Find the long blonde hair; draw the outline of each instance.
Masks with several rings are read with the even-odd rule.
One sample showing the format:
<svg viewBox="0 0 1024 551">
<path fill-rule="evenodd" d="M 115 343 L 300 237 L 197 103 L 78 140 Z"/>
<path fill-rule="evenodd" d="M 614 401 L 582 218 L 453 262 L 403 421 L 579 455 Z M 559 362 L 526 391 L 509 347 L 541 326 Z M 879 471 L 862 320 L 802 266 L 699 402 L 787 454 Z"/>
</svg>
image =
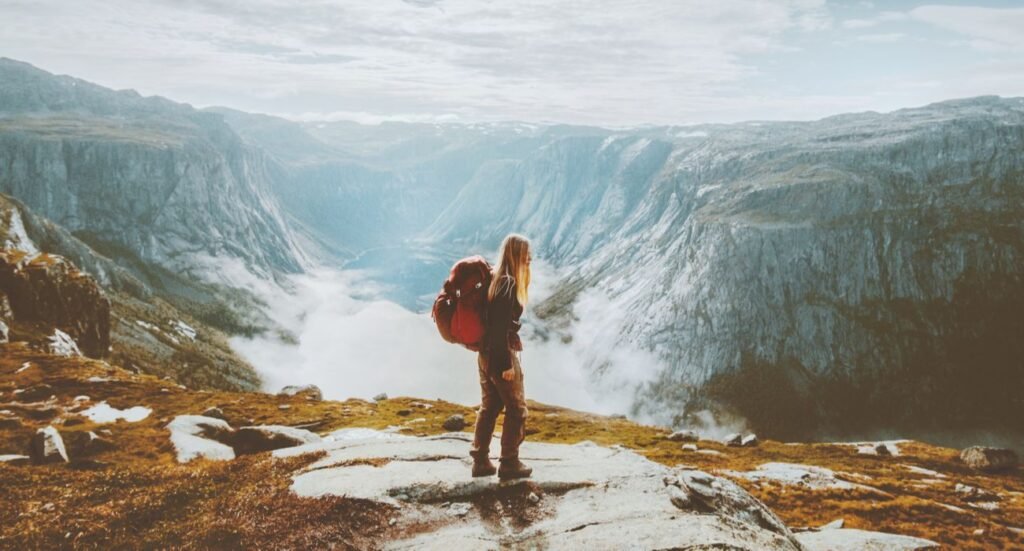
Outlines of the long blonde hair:
<svg viewBox="0 0 1024 551">
<path fill-rule="evenodd" d="M 498 265 L 492 270 L 492 277 L 488 292 L 488 299 L 492 300 L 500 293 L 510 293 L 513 285 L 516 285 L 516 297 L 520 305 L 526 306 L 528 299 L 528 288 L 530 281 L 530 266 L 528 259 L 530 255 L 529 242 L 524 236 L 517 234 L 510 234 L 503 240 Z"/>
</svg>

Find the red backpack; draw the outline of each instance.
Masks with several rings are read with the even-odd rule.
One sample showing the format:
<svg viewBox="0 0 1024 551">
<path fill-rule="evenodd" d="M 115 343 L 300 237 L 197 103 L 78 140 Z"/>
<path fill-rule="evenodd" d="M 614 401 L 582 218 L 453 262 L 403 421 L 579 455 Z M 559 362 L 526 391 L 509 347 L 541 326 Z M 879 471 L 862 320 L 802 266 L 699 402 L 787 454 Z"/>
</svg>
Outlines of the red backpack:
<svg viewBox="0 0 1024 551">
<path fill-rule="evenodd" d="M 491 278 L 491 267 L 483 257 L 477 255 L 462 259 L 456 262 L 435 301 L 432 310 L 432 316 L 442 337 L 449 342 L 459 344 L 473 351 L 479 351 L 484 336 L 487 293 Z"/>
</svg>

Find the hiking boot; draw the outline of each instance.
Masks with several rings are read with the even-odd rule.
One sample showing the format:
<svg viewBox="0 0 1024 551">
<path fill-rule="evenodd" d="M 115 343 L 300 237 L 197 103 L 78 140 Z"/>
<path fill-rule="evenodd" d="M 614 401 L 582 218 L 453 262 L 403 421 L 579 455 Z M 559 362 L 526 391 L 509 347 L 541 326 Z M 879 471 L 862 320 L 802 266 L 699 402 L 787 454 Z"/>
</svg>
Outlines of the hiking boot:
<svg viewBox="0 0 1024 551">
<path fill-rule="evenodd" d="M 481 459 L 474 459 L 472 470 L 472 477 L 479 477 L 492 476 L 498 471 L 489 458 L 484 457 Z"/>
<path fill-rule="evenodd" d="M 532 472 L 532 468 L 528 467 L 517 458 L 501 459 L 498 471 L 499 479 L 504 480 L 511 479 L 528 478 Z"/>
</svg>

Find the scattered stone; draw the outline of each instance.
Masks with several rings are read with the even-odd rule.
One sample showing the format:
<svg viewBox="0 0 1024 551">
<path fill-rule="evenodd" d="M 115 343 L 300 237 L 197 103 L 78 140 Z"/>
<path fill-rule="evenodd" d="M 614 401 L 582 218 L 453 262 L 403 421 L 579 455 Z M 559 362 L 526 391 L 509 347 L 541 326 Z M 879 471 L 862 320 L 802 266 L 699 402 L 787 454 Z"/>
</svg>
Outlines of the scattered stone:
<svg viewBox="0 0 1024 551">
<path fill-rule="evenodd" d="M 448 508 L 449 513 L 454 516 L 459 517 L 464 517 L 469 513 L 471 509 L 471 504 L 463 502 L 457 503 L 452 503 Z"/>
<path fill-rule="evenodd" d="M 5 455 L 0 455 L 0 463 L 15 466 L 26 465 L 30 463 L 31 459 L 29 456 L 16 454 L 7 454 Z"/>
<path fill-rule="evenodd" d="M 893 454 L 885 444 L 881 443 L 876 445 L 874 449 L 875 451 L 875 455 L 882 457 L 891 457 Z"/>
<path fill-rule="evenodd" d="M 699 441 L 699 436 L 694 430 L 680 430 L 672 433 L 667 437 L 669 441 L 678 442 L 695 442 Z"/>
<path fill-rule="evenodd" d="M 986 532 L 985 531 L 984 529 L 977 529 L 973 531 L 972 535 L 975 536 L 984 536 Z"/>
<path fill-rule="evenodd" d="M 205 417 L 208 417 L 222 420 L 227 421 L 227 418 L 223 411 L 218 407 L 210 407 L 203 411 L 201 415 Z"/>
<path fill-rule="evenodd" d="M 697 452 L 699 447 L 695 444 L 689 443 L 691 444 L 685 444 L 681 446 L 682 451 L 691 452 Z"/>
<path fill-rule="evenodd" d="M 741 439 L 741 447 L 755 447 L 759 445 L 759 440 L 755 434 L 748 434 Z"/>
<path fill-rule="evenodd" d="M 733 433 L 726 436 L 723 442 L 728 446 L 733 447 L 738 447 L 742 446 L 742 442 L 743 438 L 741 434 L 737 433 Z"/>
<path fill-rule="evenodd" d="M 373 397 L 373 400 L 377 402 L 384 401 L 388 399 L 388 395 L 385 393 L 380 393 Z"/>
<path fill-rule="evenodd" d="M 467 424 L 463 415 L 459 414 L 454 414 L 446 419 L 442 425 L 445 430 L 452 432 L 457 432 L 465 428 Z"/>
<path fill-rule="evenodd" d="M 397 524 L 398 523 L 398 519 L 396 518 L 391 518 L 388 523 L 390 525 L 388 526 L 393 526 Z"/>
<path fill-rule="evenodd" d="M 240 455 L 268 451 L 320 442 L 320 436 L 309 431 L 292 427 L 275 425 L 259 425 L 239 428 L 229 440 L 236 453 Z"/>
<path fill-rule="evenodd" d="M 310 384 L 310 385 L 295 386 L 293 385 L 284 387 L 278 394 L 279 395 L 287 396 L 304 395 L 311 398 L 316 401 L 322 401 L 322 392 L 318 386 Z"/>
<path fill-rule="evenodd" d="M 535 504 L 539 503 L 540 499 L 540 498 L 536 493 L 532 492 L 527 496 L 528 501 L 533 504 Z"/>
<path fill-rule="evenodd" d="M 960 459 L 969 467 L 973 469 L 985 472 L 996 472 L 1013 469 L 1018 465 L 1018 458 L 1015 452 L 1009 449 L 989 447 L 975 446 L 964 449 L 960 455 Z"/>
<path fill-rule="evenodd" d="M 31 450 L 30 455 L 34 464 L 43 464 L 59 462 L 68 462 L 69 460 L 60 432 L 52 426 L 48 426 L 37 430 L 31 441 Z"/>
<path fill-rule="evenodd" d="M 399 416 L 407 416 L 411 415 L 412 411 L 409 409 L 401 409 L 395 413 Z"/>
</svg>

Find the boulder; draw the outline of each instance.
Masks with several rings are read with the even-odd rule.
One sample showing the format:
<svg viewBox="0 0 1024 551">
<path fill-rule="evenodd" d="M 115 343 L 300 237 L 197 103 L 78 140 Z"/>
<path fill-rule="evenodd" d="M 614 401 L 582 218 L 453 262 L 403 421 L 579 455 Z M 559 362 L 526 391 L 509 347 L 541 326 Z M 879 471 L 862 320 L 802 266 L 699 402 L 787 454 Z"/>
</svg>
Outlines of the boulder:
<svg viewBox="0 0 1024 551">
<path fill-rule="evenodd" d="M 315 385 L 309 384 L 311 385 L 293 386 L 285 386 L 277 395 L 289 396 L 300 395 L 304 395 L 316 401 L 322 400 L 322 391 Z"/>
<path fill-rule="evenodd" d="M 1018 458 L 1015 452 L 1009 449 L 989 447 L 975 446 L 964 449 L 960 455 L 961 461 L 971 468 L 977 470 L 985 472 L 995 472 L 1007 470 L 1015 468 L 1018 463 Z"/>
<path fill-rule="evenodd" d="M 759 445 L 759 440 L 755 434 L 748 434 L 741 439 L 741 447 L 755 447 Z"/>
<path fill-rule="evenodd" d="M 893 454 L 886 444 L 880 443 L 875 446 L 874 450 L 876 455 L 880 457 L 891 457 Z"/>
<path fill-rule="evenodd" d="M 460 414 L 456 414 L 447 418 L 442 425 L 445 430 L 452 432 L 460 431 L 467 426 L 464 416 Z"/>
<path fill-rule="evenodd" d="M 201 415 L 205 417 L 208 417 L 222 420 L 227 421 L 227 418 L 223 411 L 218 407 L 210 407 L 203 411 Z"/>
<path fill-rule="evenodd" d="M 680 430 L 672 433 L 667 437 L 669 441 L 678 442 L 695 442 L 699 441 L 699 435 L 695 431 L 689 430 Z"/>
<path fill-rule="evenodd" d="M 424 530 L 396 534 L 400 539 L 388 542 L 388 549 L 492 549 L 503 548 L 588 549 L 677 549 L 681 543 L 696 548 L 798 550 L 801 546 L 775 514 L 735 483 L 703 472 L 657 464 L 624 447 L 603 447 L 587 442 L 570 445 L 525 441 L 520 448 L 520 457 L 535 468 L 531 478 L 502 482 L 493 477 L 472 478 L 467 450 L 473 435 L 452 433 L 426 437 L 409 437 L 385 432 L 363 429 L 334 433 L 322 443 L 273 452 L 274 457 L 291 457 L 322 450 L 326 455 L 293 475 L 291 490 L 300 497 L 340 496 L 392 506 L 394 524 L 401 526 L 424 525 Z M 457 513 L 461 521 L 423 524 L 423 518 L 443 518 Z M 495 501 L 507 506 L 495 508 L 476 505 Z M 491 450 L 501 448 L 498 442 L 491 443 Z"/>
<path fill-rule="evenodd" d="M 30 454 L 33 463 L 40 464 L 63 462 L 65 463 L 69 461 L 63 440 L 59 431 L 51 425 L 37 430 L 32 438 Z"/>
<path fill-rule="evenodd" d="M 738 447 L 742 446 L 743 438 L 741 434 L 737 433 L 733 433 L 726 436 L 723 441 L 727 446 L 734 447 Z"/>
<path fill-rule="evenodd" d="M 388 399 L 388 395 L 385 393 L 380 393 L 373 397 L 373 400 L 378 402 L 383 401 Z"/>
<path fill-rule="evenodd" d="M 178 463 L 185 463 L 198 458 L 204 458 L 214 460 L 227 460 L 234 459 L 235 453 L 231 446 L 227 445 L 222 441 L 230 441 L 234 432 L 228 423 L 220 419 L 195 415 L 181 415 L 174 418 L 166 427 L 170 433 L 170 439 L 176 451 Z"/>
<path fill-rule="evenodd" d="M 235 432 L 230 441 L 235 452 L 240 455 L 268 451 L 320 442 L 320 436 L 307 430 L 292 427 L 276 425 L 245 426 Z"/>
</svg>

